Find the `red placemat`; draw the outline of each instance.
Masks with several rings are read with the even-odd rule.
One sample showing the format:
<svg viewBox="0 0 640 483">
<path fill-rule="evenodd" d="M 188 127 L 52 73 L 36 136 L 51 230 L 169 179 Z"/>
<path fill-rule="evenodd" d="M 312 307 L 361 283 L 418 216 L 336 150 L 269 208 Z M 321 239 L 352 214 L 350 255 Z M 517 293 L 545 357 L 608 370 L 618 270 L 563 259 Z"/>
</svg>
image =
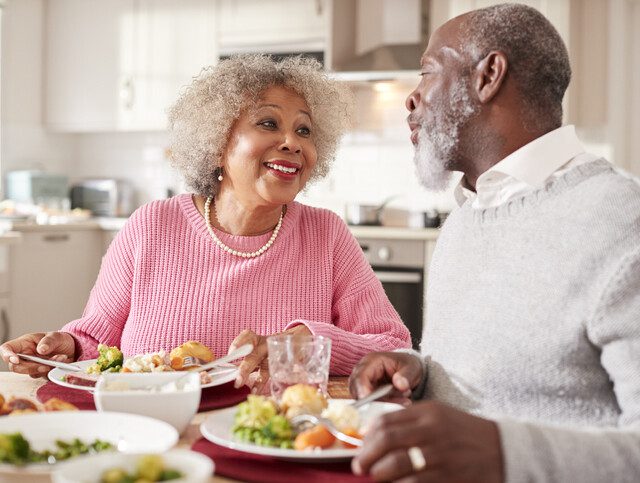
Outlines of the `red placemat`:
<svg viewBox="0 0 640 483">
<path fill-rule="evenodd" d="M 351 472 L 350 461 L 335 463 L 302 463 L 278 460 L 270 457 L 241 452 L 223 447 L 201 438 L 192 445 L 193 450 L 209 456 L 215 462 L 215 474 L 248 482 L 271 483 L 298 483 L 302 481 L 306 483 L 325 483 L 329 481 L 333 483 L 360 483 L 371 482 L 371 478 L 355 475 Z"/>
<path fill-rule="evenodd" d="M 226 384 L 203 389 L 199 408 L 199 412 L 222 408 L 237 404 L 245 400 L 250 391 L 245 385 L 239 389 L 235 389 L 232 382 Z M 52 382 L 48 382 L 36 390 L 36 398 L 42 403 L 54 397 L 58 398 L 73 404 L 82 410 L 95 410 L 93 398 L 93 392 L 84 390 L 70 388 L 56 384 Z"/>
<path fill-rule="evenodd" d="M 39 402 L 44 403 L 50 399 L 55 397 L 75 405 L 77 407 L 82 410 L 95 410 L 95 407 L 93 399 L 93 393 L 89 391 L 70 388 L 56 384 L 52 382 L 48 382 L 36 390 L 36 396 Z"/>
</svg>

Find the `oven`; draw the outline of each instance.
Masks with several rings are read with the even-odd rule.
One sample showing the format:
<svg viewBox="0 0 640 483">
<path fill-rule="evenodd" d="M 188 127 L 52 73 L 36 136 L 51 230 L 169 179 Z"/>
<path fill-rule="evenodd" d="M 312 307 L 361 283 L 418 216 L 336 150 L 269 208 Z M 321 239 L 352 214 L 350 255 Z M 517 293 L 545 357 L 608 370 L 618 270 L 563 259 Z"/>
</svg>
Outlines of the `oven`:
<svg viewBox="0 0 640 483">
<path fill-rule="evenodd" d="M 390 301 L 411 333 L 413 348 L 417 350 L 421 339 L 424 314 L 425 261 L 427 256 L 427 241 L 420 239 L 389 239 L 357 237 L 359 244 L 381 283 Z"/>
</svg>

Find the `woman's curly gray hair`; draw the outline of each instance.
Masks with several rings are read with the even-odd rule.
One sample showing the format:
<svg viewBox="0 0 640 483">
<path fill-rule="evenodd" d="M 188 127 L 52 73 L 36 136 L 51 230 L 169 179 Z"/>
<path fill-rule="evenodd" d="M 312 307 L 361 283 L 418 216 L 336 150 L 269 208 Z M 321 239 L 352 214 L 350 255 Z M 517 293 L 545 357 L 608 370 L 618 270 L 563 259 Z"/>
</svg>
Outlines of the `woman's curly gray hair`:
<svg viewBox="0 0 640 483">
<path fill-rule="evenodd" d="M 293 90 L 305 100 L 310 110 L 313 124 L 313 133 L 318 159 L 310 180 L 319 179 L 327 174 L 340 140 L 348 125 L 352 103 L 351 92 L 337 81 L 330 79 L 321 69 L 321 64 L 315 60 L 298 56 L 276 61 L 266 55 L 256 54 L 231 56 L 215 66 L 204 68 L 169 110 L 169 136 L 172 164 L 182 175 L 188 187 L 198 194 L 211 197 L 216 194 L 219 184 L 217 178 L 222 159 L 233 123 L 251 103 L 257 101 L 266 88 L 279 85 Z"/>
</svg>

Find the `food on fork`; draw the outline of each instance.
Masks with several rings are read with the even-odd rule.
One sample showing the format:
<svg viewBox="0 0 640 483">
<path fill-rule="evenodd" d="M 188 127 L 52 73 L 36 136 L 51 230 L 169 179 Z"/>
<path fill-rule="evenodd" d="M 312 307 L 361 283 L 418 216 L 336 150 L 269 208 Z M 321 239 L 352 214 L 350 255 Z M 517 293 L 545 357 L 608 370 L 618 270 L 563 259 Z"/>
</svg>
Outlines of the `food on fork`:
<svg viewBox="0 0 640 483">
<path fill-rule="evenodd" d="M 201 343 L 196 341 L 188 341 L 172 350 L 169 355 L 170 363 L 171 367 L 175 370 L 181 370 L 186 369 L 194 365 L 191 361 L 196 361 L 195 365 L 199 365 L 213 361 L 215 357 L 212 351 L 207 347 Z"/>
<path fill-rule="evenodd" d="M 300 414 L 310 414 L 319 416 L 328 405 L 326 397 L 316 387 L 305 384 L 295 384 L 285 389 L 281 398 L 280 405 L 287 418 L 291 419 L 293 417 Z"/>
</svg>

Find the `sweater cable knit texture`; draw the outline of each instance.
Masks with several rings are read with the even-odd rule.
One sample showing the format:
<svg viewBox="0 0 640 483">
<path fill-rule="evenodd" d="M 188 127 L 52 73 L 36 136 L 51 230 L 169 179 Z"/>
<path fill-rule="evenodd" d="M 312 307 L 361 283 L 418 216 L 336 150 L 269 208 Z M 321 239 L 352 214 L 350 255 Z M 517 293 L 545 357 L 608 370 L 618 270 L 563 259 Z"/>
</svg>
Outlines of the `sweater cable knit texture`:
<svg viewBox="0 0 640 483">
<path fill-rule="evenodd" d="M 280 332 L 303 323 L 315 334 L 332 338 L 331 373 L 347 375 L 363 355 L 369 352 L 410 346 L 409 332 L 390 303 L 356 241 L 342 220 L 330 211 L 306 206 L 296 202 L 290 203 L 279 234 L 273 246 L 258 258 L 246 259 L 229 254 L 220 249 L 208 233 L 205 221 L 195 206 L 191 195 L 185 194 L 166 200 L 152 202 L 138 209 L 130 218 L 110 246 L 82 317 L 65 325 L 63 329 L 75 336 L 78 359 L 96 358 L 98 343 L 120 346 L 126 356 L 171 349 L 188 340 L 197 340 L 210 347 L 218 357 L 225 354 L 232 340 L 245 328 L 264 335 Z M 246 252 L 257 250 L 270 238 L 270 233 L 258 236 L 233 236 L 217 230 L 216 235 L 227 245 Z"/>
</svg>

